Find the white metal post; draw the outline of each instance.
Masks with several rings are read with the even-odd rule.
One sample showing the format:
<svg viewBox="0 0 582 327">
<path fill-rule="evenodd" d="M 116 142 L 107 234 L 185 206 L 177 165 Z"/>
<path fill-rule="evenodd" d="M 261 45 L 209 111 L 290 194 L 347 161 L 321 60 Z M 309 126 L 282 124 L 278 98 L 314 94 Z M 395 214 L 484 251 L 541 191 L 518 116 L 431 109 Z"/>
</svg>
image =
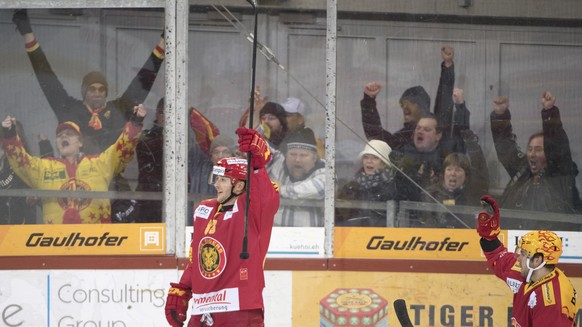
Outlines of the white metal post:
<svg viewBox="0 0 582 327">
<path fill-rule="evenodd" d="M 326 125 L 325 148 L 326 178 L 325 195 L 324 204 L 325 232 L 324 255 L 329 258 L 333 257 L 334 223 L 335 209 L 334 211 L 336 177 L 335 176 L 335 139 L 336 117 L 336 86 L 337 46 L 337 0 L 327 0 L 327 26 L 326 49 Z"/>
</svg>

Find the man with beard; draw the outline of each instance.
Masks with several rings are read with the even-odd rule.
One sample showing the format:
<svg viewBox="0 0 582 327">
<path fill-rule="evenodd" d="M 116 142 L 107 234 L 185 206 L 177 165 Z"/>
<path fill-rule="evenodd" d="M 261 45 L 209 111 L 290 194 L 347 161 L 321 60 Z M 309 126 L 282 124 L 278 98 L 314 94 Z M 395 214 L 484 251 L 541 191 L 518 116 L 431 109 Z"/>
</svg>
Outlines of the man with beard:
<svg viewBox="0 0 582 327">
<path fill-rule="evenodd" d="M 305 103 L 298 98 L 294 97 L 289 97 L 280 104 L 285 109 L 287 128 L 287 134 L 290 134 L 302 129 L 306 128 L 306 118 L 305 116 L 308 112 L 308 108 Z M 325 157 L 324 143 L 322 139 L 316 136 L 316 142 L 318 154 L 321 159 Z M 287 141 L 284 139 L 283 143 Z"/>
<path fill-rule="evenodd" d="M 99 155 L 86 155 L 81 152 L 84 140 L 80 127 L 75 122 L 66 122 L 59 124 L 56 130 L 56 146 L 61 158 L 43 158 L 33 157 L 28 154 L 15 130 L 16 120 L 9 115 L 2 122 L 2 126 L 4 135 L 3 146 L 11 167 L 24 182 L 32 188 L 44 190 L 67 191 L 91 191 L 102 192 L 107 190 L 112 178 L 122 170 L 132 158 L 142 126 L 146 111 L 142 104 L 134 107 L 134 113 L 115 143 Z M 71 198 L 46 197 L 42 199 L 43 219 L 45 224 L 104 223 L 111 223 L 111 211 L 109 199 Z"/>
<path fill-rule="evenodd" d="M 280 187 L 280 195 L 282 199 L 297 200 L 320 200 L 324 199 L 325 175 L 325 163 L 318 157 L 315 137 L 313 131 L 309 128 L 304 128 L 288 136 L 285 141 L 282 152 L 274 152 L 273 164 L 268 168 L 271 179 L 278 183 Z M 283 205 L 275 217 L 275 225 L 280 226 L 312 227 L 323 226 L 323 214 L 321 208 L 292 205 Z"/>
<path fill-rule="evenodd" d="M 501 207 L 511 209 L 521 209 L 533 211 L 568 213 L 576 213 L 576 208 L 580 200 L 579 195 L 575 182 L 575 177 L 578 173 L 576 165 L 573 161 L 569 144 L 569 140 L 561 121 L 559 108 L 555 106 L 555 96 L 549 92 L 544 92 L 541 98 L 541 104 L 542 132 L 533 134 L 529 139 L 526 154 L 521 151 L 516 142 L 516 137 L 513 133 L 508 98 L 504 96 L 494 97 L 493 110 L 490 116 L 492 135 L 498 158 L 510 176 L 510 180 L 505 189 L 500 201 Z M 579 230 L 581 224 L 577 223 L 556 222 L 549 218 L 543 221 L 520 219 L 508 221 L 508 227 L 514 229 L 540 229 Z"/>
<path fill-rule="evenodd" d="M 288 128 L 285 109 L 280 104 L 273 102 L 266 102 L 260 110 L 259 116 L 263 129 L 264 136 L 268 140 L 270 145 L 276 149 L 278 149 L 285 138 Z"/>
</svg>

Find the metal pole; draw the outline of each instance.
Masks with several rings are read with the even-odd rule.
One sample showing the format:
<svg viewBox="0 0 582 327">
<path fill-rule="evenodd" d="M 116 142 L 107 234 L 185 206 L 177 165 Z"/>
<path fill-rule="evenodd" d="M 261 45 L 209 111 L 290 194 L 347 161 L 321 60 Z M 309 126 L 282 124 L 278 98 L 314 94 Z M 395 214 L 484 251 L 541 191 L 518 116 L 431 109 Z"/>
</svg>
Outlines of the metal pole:
<svg viewBox="0 0 582 327">
<path fill-rule="evenodd" d="M 334 225 L 335 209 L 334 211 L 335 193 L 335 186 L 336 182 L 335 175 L 335 150 L 336 106 L 336 79 L 337 57 L 337 0 L 327 0 L 327 26 L 326 49 L 326 126 L 325 149 L 326 180 L 324 206 L 325 235 L 324 252 L 326 257 L 333 257 Z"/>
</svg>

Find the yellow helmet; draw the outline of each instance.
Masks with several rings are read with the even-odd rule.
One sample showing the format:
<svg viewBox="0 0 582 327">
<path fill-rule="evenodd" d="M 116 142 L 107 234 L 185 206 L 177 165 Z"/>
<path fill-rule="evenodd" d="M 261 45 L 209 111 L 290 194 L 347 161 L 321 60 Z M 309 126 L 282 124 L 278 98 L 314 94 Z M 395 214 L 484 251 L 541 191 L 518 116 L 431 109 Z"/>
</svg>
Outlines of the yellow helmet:
<svg viewBox="0 0 582 327">
<path fill-rule="evenodd" d="M 543 230 L 529 232 L 522 236 L 519 241 L 518 248 L 525 250 L 528 257 L 532 257 L 537 253 L 543 254 L 543 261 L 547 264 L 557 264 L 558 260 L 562 253 L 562 241 L 554 232 Z"/>
</svg>

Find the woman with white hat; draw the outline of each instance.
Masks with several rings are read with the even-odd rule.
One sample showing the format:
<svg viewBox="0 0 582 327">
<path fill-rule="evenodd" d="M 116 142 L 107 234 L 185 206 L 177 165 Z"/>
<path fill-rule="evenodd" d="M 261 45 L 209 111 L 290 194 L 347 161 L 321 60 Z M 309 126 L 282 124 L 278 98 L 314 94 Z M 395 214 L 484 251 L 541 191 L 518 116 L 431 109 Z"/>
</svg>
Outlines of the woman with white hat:
<svg viewBox="0 0 582 327">
<path fill-rule="evenodd" d="M 338 199 L 349 200 L 372 201 L 384 201 L 396 199 L 397 189 L 394 178 L 395 172 L 391 167 L 389 156 L 391 151 L 390 147 L 386 142 L 379 140 L 370 140 L 360 153 L 358 157 L 362 165 L 358 170 L 351 181 L 346 184 L 340 191 L 338 195 Z M 365 226 L 386 227 L 386 212 L 382 210 L 367 209 L 359 208 L 351 208 L 349 209 L 338 209 L 336 217 L 336 225 L 341 226 Z"/>
</svg>

